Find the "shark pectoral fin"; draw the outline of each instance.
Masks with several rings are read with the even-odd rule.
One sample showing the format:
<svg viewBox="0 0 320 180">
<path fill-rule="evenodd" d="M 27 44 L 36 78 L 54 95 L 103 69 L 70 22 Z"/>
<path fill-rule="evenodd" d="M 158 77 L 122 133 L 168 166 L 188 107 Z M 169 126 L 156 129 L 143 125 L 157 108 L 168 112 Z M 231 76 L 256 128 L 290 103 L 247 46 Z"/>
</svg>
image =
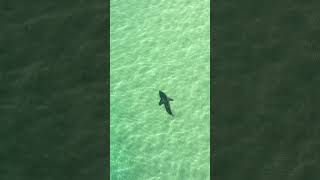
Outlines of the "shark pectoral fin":
<svg viewBox="0 0 320 180">
<path fill-rule="evenodd" d="M 173 98 L 172 100 L 169 96 L 168 99 L 169 101 L 173 101 Z"/>
<path fill-rule="evenodd" d="M 162 98 L 159 103 L 159 106 L 163 104 Z"/>
</svg>

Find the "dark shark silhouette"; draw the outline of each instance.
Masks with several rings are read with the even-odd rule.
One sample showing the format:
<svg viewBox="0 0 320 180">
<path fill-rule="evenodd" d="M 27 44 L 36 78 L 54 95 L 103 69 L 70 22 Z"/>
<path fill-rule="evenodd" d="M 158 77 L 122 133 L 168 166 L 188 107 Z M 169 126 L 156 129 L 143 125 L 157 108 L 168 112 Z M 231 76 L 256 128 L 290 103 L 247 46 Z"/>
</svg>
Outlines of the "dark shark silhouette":
<svg viewBox="0 0 320 180">
<path fill-rule="evenodd" d="M 159 92 L 160 100 L 159 105 L 160 107 L 163 103 L 168 114 L 172 115 L 173 116 L 170 106 L 170 105 L 169 101 L 173 101 L 173 99 L 172 99 L 165 94 L 165 93 L 160 90 Z"/>
</svg>

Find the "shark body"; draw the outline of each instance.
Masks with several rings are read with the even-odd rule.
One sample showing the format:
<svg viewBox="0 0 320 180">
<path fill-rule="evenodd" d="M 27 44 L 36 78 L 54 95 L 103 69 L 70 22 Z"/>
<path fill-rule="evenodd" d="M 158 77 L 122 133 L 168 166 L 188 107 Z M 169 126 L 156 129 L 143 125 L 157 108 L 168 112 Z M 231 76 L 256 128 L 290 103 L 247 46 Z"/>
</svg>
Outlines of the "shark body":
<svg viewBox="0 0 320 180">
<path fill-rule="evenodd" d="M 173 101 L 173 99 L 172 99 L 165 94 L 165 93 L 160 90 L 159 92 L 160 100 L 159 105 L 160 107 L 163 103 L 165 107 L 167 113 L 173 116 L 173 114 L 170 107 L 170 101 Z"/>
</svg>

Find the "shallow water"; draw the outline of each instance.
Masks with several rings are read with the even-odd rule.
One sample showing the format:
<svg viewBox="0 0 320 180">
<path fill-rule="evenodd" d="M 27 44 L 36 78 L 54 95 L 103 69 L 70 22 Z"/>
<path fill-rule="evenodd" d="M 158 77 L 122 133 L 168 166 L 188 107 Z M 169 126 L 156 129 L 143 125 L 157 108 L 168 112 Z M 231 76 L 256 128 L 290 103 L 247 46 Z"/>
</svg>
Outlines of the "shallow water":
<svg viewBox="0 0 320 180">
<path fill-rule="evenodd" d="M 111 0 L 111 28 L 110 32 L 111 40 L 110 61 L 111 65 L 110 112 L 111 119 L 110 126 L 111 179 L 152 180 L 161 179 L 172 180 L 199 179 L 204 180 L 209 179 L 210 169 L 210 118 L 209 114 L 210 106 L 210 38 L 209 15 L 209 0 L 203 1 L 122 1 Z M 163 91 L 174 100 L 170 104 L 175 117 L 168 116 L 163 106 L 159 106 L 159 90 Z"/>
</svg>

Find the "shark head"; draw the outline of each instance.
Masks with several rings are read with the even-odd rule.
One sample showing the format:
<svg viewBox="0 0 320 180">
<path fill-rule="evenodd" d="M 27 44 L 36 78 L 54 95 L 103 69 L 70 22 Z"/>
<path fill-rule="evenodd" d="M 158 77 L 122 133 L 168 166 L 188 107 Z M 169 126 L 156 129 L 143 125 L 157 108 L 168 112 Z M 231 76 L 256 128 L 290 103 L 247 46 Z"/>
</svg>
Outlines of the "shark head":
<svg viewBox="0 0 320 180">
<path fill-rule="evenodd" d="M 159 92 L 160 97 L 165 96 L 165 95 L 160 89 Z"/>
</svg>

